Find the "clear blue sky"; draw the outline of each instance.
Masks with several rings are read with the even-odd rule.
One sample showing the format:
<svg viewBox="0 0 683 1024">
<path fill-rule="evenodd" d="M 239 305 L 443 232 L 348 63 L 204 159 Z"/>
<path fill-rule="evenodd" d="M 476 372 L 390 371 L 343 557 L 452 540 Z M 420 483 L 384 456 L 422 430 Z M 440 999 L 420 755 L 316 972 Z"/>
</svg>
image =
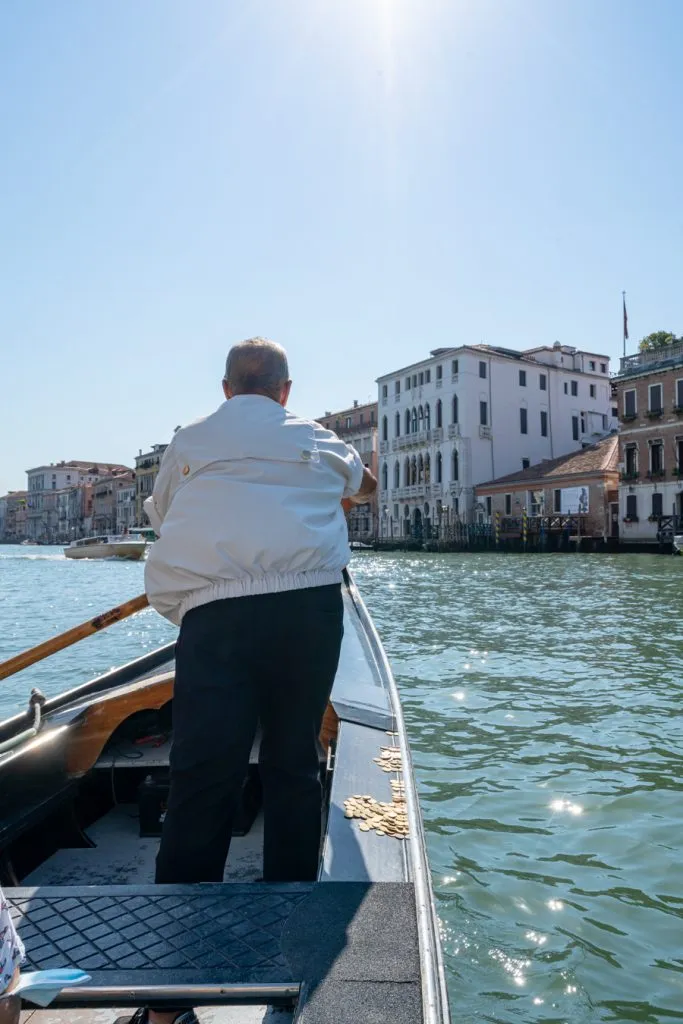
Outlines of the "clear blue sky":
<svg viewBox="0 0 683 1024">
<path fill-rule="evenodd" d="M 0 489 L 24 487 L 26 467 L 67 457 L 131 462 L 138 448 L 169 439 L 173 428 L 215 408 L 225 351 L 237 338 L 264 333 L 284 343 L 290 352 L 294 409 L 313 416 L 375 394 L 374 378 L 441 345 L 483 341 L 519 348 L 558 340 L 618 357 L 621 346 L 621 291 L 626 288 L 632 341 L 659 327 L 682 333 L 682 0 L 23 0 L 0 5 Z"/>
</svg>

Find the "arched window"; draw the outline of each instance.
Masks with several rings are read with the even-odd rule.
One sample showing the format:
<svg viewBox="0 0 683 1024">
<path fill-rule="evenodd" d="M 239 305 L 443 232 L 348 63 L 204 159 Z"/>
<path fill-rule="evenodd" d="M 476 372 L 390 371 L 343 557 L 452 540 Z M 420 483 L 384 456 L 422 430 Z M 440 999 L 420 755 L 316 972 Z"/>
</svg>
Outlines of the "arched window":
<svg viewBox="0 0 683 1024">
<path fill-rule="evenodd" d="M 394 487 L 397 488 L 400 486 L 400 465 L 397 459 L 394 464 Z"/>
<path fill-rule="evenodd" d="M 430 484 L 431 474 L 431 460 L 428 452 L 425 457 L 424 468 L 424 480 L 426 484 Z"/>
<path fill-rule="evenodd" d="M 442 455 L 440 451 L 436 454 L 436 483 L 442 483 Z"/>
<path fill-rule="evenodd" d="M 411 421 L 410 410 L 406 408 L 405 415 L 405 433 L 406 435 L 410 434 L 411 428 Z"/>
<path fill-rule="evenodd" d="M 400 413 L 396 411 L 395 418 L 395 436 L 398 437 L 400 436 L 401 429 L 401 422 Z"/>
<path fill-rule="evenodd" d="M 386 491 L 388 487 L 388 469 L 387 464 L 385 461 L 382 466 L 382 489 Z"/>
<path fill-rule="evenodd" d="M 415 485 L 417 482 L 417 465 L 415 456 L 413 456 L 411 462 L 411 485 Z"/>
<path fill-rule="evenodd" d="M 430 429 L 431 419 L 431 413 L 429 404 L 427 403 L 425 407 L 425 411 L 424 415 L 425 419 L 425 429 L 428 430 Z"/>
<path fill-rule="evenodd" d="M 386 416 L 383 416 L 382 421 L 382 440 L 387 442 L 388 438 L 388 421 Z"/>
<path fill-rule="evenodd" d="M 459 481 L 459 453 L 455 450 L 452 457 L 452 481 Z"/>
<path fill-rule="evenodd" d="M 423 456 L 420 454 L 418 458 L 417 467 L 417 482 L 421 484 L 424 480 L 424 465 Z"/>
<path fill-rule="evenodd" d="M 442 402 L 439 398 L 436 405 L 436 427 L 440 429 L 443 425 Z"/>
<path fill-rule="evenodd" d="M 452 400 L 452 423 L 457 425 L 458 421 L 458 398 L 456 394 L 454 394 Z"/>
<path fill-rule="evenodd" d="M 424 428 L 424 411 L 422 406 L 420 404 L 418 412 L 418 428 L 421 432 Z"/>
<path fill-rule="evenodd" d="M 411 423 L 411 428 L 413 433 L 417 432 L 418 426 L 418 422 L 417 411 L 414 406 L 412 410 Z"/>
<path fill-rule="evenodd" d="M 410 460 L 407 456 L 404 461 L 404 486 L 410 486 Z"/>
</svg>

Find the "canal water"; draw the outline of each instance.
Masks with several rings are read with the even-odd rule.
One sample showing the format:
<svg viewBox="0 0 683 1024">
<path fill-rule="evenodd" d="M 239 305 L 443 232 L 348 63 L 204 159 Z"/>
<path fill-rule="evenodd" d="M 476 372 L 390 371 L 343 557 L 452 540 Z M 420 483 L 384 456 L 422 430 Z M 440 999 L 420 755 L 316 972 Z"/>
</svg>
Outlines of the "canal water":
<svg viewBox="0 0 683 1024">
<path fill-rule="evenodd" d="M 402 694 L 420 787 L 455 1020 L 458 1024 L 576 1024 L 623 1021 L 662 1024 L 683 1019 L 683 682 L 683 559 L 640 555 L 357 555 L 352 567 L 390 656 Z M 143 590 L 141 564 L 67 561 L 58 549 L 0 547 L 0 658 L 4 658 Z M 171 640 L 176 631 L 150 610 L 0 685 L 0 717 L 23 707 L 32 684 L 51 694 Z"/>
</svg>

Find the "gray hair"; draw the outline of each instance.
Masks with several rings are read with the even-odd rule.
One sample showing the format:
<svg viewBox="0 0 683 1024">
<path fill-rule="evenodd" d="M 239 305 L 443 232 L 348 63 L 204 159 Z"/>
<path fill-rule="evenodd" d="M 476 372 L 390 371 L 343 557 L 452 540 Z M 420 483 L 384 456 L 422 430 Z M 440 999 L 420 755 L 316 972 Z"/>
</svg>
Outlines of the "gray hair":
<svg viewBox="0 0 683 1024">
<path fill-rule="evenodd" d="M 239 342 L 232 347 L 227 357 L 224 380 L 230 387 L 234 394 L 262 394 L 278 400 L 282 387 L 290 380 L 286 353 L 283 347 L 268 339 L 257 337 Z"/>
</svg>

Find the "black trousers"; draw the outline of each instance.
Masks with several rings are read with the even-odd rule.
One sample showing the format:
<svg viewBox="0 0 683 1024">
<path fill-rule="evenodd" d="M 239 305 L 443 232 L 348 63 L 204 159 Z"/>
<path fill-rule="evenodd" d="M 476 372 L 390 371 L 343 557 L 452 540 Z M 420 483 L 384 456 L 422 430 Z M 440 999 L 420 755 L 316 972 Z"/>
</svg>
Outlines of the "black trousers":
<svg viewBox="0 0 683 1024">
<path fill-rule="evenodd" d="M 162 883 L 222 882 L 236 810 L 258 722 L 262 729 L 260 761 L 264 806 L 264 880 L 269 881 L 304 881 L 316 878 L 321 834 L 321 789 L 318 736 L 338 665 L 343 629 L 343 606 L 340 584 L 266 595 L 217 601 L 189 611 L 183 618 L 176 653 L 169 801 L 157 860 L 156 881 Z"/>
</svg>

